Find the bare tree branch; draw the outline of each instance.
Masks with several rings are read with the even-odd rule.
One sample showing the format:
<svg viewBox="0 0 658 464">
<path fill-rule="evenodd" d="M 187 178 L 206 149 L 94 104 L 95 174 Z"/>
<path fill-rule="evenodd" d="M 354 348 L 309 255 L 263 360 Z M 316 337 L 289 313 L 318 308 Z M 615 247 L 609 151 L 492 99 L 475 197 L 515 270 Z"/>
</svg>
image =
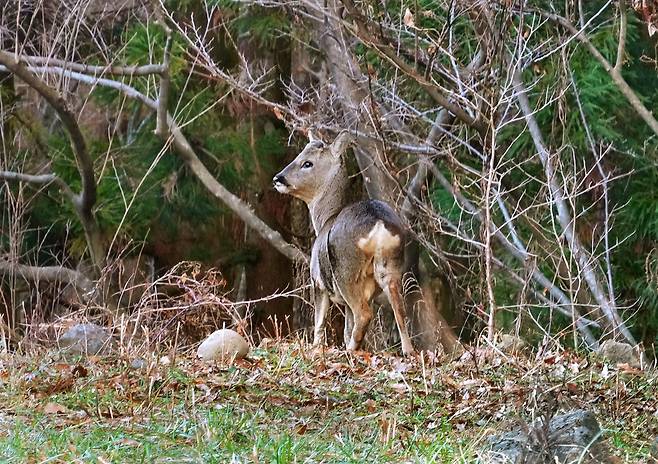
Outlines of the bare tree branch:
<svg viewBox="0 0 658 464">
<path fill-rule="evenodd" d="M 626 35 L 626 12 L 623 13 L 622 24 L 620 27 L 620 39 L 616 61 L 616 65 L 613 66 L 593 44 L 584 31 L 578 30 L 569 20 L 554 13 L 540 12 L 541 15 L 561 25 L 583 44 L 593 57 L 599 62 L 606 72 L 611 76 L 612 80 L 638 114 L 646 123 L 657 136 L 658 134 L 658 121 L 650 110 L 645 106 L 637 95 L 625 80 L 621 72 L 621 65 L 623 62 L 623 50 L 625 46 L 625 39 L 622 42 L 622 31 L 624 38 Z"/>
<path fill-rule="evenodd" d="M 531 277 L 539 287 L 547 290 L 557 303 L 551 302 L 550 306 L 559 312 L 575 320 L 575 324 L 590 347 L 596 347 L 598 342 L 589 329 L 588 325 L 595 325 L 592 321 L 580 315 L 567 295 L 533 263 L 531 273 Z M 439 170 L 435 166 L 431 165 L 434 178 L 438 180 L 442 187 L 451 193 L 460 206 L 472 214 L 482 223 L 490 227 L 492 234 L 503 247 L 524 266 L 531 258 L 524 246 L 517 247 L 506 238 L 501 229 L 491 222 L 486 223 L 482 214 L 473 203 L 468 200 L 461 192 L 457 191 Z M 541 293 L 533 289 L 534 294 L 543 302 L 550 302 Z M 503 263 L 493 258 L 499 267 L 506 268 Z M 524 280 L 518 276 L 517 283 L 523 284 Z M 513 228 L 512 223 L 508 221 L 509 226 Z M 515 236 L 516 232 L 512 229 Z"/>
<path fill-rule="evenodd" d="M 157 113 L 155 134 L 162 138 L 168 137 L 169 127 L 167 119 L 168 111 L 168 105 L 170 89 L 170 74 L 169 70 L 172 41 L 172 34 L 170 29 L 165 25 L 167 37 L 164 52 L 163 60 L 158 99 L 157 101 L 158 105 Z"/>
<path fill-rule="evenodd" d="M 546 147 L 540 128 L 535 118 L 522 80 L 520 71 L 516 69 L 513 75 L 513 82 L 516 89 L 516 97 L 527 124 L 531 136 L 544 169 L 548 184 L 549 190 L 557 211 L 557 217 L 566 241 L 570 249 L 580 266 L 586 282 L 604 315 L 610 324 L 614 337 L 621 336 L 634 346 L 636 341 L 621 319 L 616 309 L 604 292 L 593 268 L 591 262 L 591 257 L 587 254 L 574 230 L 574 223 L 565 200 L 565 196 L 561 186 L 557 183 L 557 176 L 551 155 Z"/>
<path fill-rule="evenodd" d="M 20 173 L 9 171 L 0 171 L 0 178 L 1 180 L 22 182 L 45 185 L 55 183 L 72 202 L 76 198 L 76 194 L 71 190 L 70 186 L 59 177 L 54 174 L 49 174 L 33 175 Z"/>
<path fill-rule="evenodd" d="M 169 140 L 173 145 L 179 155 L 201 182 L 211 193 L 225 204 L 240 218 L 280 252 L 292 260 L 308 261 L 308 257 L 298 248 L 285 241 L 279 232 L 275 231 L 257 216 L 249 205 L 233 194 L 217 181 L 201 161 L 176 122 L 171 115 L 167 115 L 167 123 L 171 134 Z M 109 79 L 89 76 L 58 67 L 50 68 L 33 68 L 32 72 L 43 72 L 64 75 L 69 78 L 94 86 L 98 85 L 118 90 L 128 97 L 138 100 L 153 111 L 158 112 L 159 103 L 143 94 L 127 84 Z"/>
<path fill-rule="evenodd" d="M 325 5 L 318 0 L 314 7 L 325 12 L 326 20 L 322 25 L 318 24 L 316 31 L 316 37 L 326 55 L 326 59 L 329 64 L 328 69 L 332 79 L 332 83 L 336 86 L 340 105 L 343 111 L 346 126 L 352 129 L 359 126 L 364 127 L 371 133 L 377 130 L 374 122 L 379 120 L 378 115 L 373 115 L 367 91 L 362 87 L 367 81 L 353 55 L 348 49 L 347 41 L 339 22 L 333 13 L 337 8 L 337 0 Z M 364 184 L 369 196 L 374 199 L 387 200 L 394 196 L 395 186 L 388 177 L 383 162 L 383 146 L 380 140 L 365 140 L 354 149 L 356 158 L 364 180 Z"/>
<path fill-rule="evenodd" d="M 165 70 L 164 64 L 154 64 L 134 66 L 96 65 L 91 65 L 80 63 L 49 57 L 31 56 L 21 55 L 21 60 L 32 66 L 60 67 L 66 69 L 94 76 L 110 75 L 119 76 L 144 76 L 158 74 L 162 74 Z"/>
<path fill-rule="evenodd" d="M 73 203 L 85 232 L 92 260 L 98 272 L 102 269 L 105 258 L 105 251 L 100 234 L 99 228 L 93 213 L 93 207 L 96 202 L 96 183 L 93 166 L 93 161 L 87 149 L 86 142 L 75 117 L 60 94 L 29 70 L 27 66 L 12 54 L 0 50 L 0 63 L 41 95 L 55 110 L 67 131 L 80 175 L 82 183 L 81 191 L 73 199 Z"/>
<path fill-rule="evenodd" d="M 611 248 L 609 243 L 610 219 L 609 195 L 608 176 L 604 171 L 601 161 L 602 155 L 600 157 L 597 152 L 593 138 L 580 98 L 580 92 L 572 73 L 570 71 L 570 78 L 579 111 L 586 133 L 587 139 L 599 173 L 602 179 L 601 184 L 603 191 L 604 208 L 603 233 L 604 248 L 606 267 L 608 290 L 609 297 L 611 302 L 616 305 L 616 300 L 613 282 L 611 258 Z"/>
<path fill-rule="evenodd" d="M 620 17 L 619 35 L 618 44 L 617 54 L 614 69 L 617 73 L 621 73 L 621 69 L 623 65 L 626 45 L 627 33 L 627 13 L 626 9 L 625 0 L 618 0 L 618 5 Z"/>
<path fill-rule="evenodd" d="M 395 49 L 383 43 L 368 31 L 376 27 L 371 25 L 356 8 L 351 0 L 341 0 L 357 25 L 356 30 L 352 32 L 363 41 L 363 43 L 372 47 L 386 58 L 403 72 L 418 82 L 432 98 L 440 105 L 452 113 L 460 120 L 466 124 L 474 128 L 482 135 L 487 131 L 483 123 L 470 115 L 462 108 L 452 102 L 438 90 L 438 87 L 416 71 L 413 66 L 407 63 L 403 58 L 399 56 Z"/>
</svg>

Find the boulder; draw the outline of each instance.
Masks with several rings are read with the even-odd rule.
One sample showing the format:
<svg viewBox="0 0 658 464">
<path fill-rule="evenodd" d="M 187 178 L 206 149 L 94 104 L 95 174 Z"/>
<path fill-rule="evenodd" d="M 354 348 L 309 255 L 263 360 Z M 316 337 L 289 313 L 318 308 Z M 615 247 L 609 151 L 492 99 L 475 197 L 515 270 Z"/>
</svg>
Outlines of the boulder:
<svg viewBox="0 0 658 464">
<path fill-rule="evenodd" d="M 529 427 L 523 427 L 518 430 L 493 436 L 488 439 L 487 462 L 519 464 L 526 463 L 557 463 L 564 464 L 574 462 L 604 462 L 605 451 L 598 443 L 601 436 L 601 430 L 597 420 L 593 413 L 583 410 L 574 410 L 564 414 L 553 417 L 547 427 L 540 421 Z"/>
<path fill-rule="evenodd" d="M 619 342 L 612 340 L 607 340 L 602 343 L 597 352 L 603 359 L 614 365 L 621 364 L 627 364 L 632 367 L 639 368 L 640 366 L 640 358 L 637 352 L 630 344 Z"/>
<path fill-rule="evenodd" d="M 57 341 L 60 348 L 64 349 L 69 354 L 95 355 L 102 354 L 107 354 L 111 349 L 112 340 L 111 333 L 106 329 L 98 325 L 91 323 L 82 323 L 71 326 Z"/>
<path fill-rule="evenodd" d="M 246 340 L 239 334 L 233 330 L 229 329 L 221 329 L 214 332 L 203 341 L 200 345 L 197 352 L 198 357 L 205 361 L 220 360 L 227 361 L 244 358 L 249 353 L 249 346 Z"/>
<path fill-rule="evenodd" d="M 549 442 L 552 446 L 555 455 L 559 463 L 578 462 L 581 455 L 588 457 L 588 450 L 596 451 L 596 447 L 591 448 L 601 437 L 601 430 L 598 421 L 593 413 L 585 410 L 575 410 L 568 413 L 554 417 L 550 422 L 549 431 Z"/>
</svg>

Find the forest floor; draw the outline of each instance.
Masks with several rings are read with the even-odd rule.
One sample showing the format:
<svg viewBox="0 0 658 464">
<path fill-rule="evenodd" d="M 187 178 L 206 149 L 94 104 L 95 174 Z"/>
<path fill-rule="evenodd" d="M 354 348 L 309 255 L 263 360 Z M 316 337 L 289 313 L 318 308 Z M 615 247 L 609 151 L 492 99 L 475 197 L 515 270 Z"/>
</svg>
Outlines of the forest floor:
<svg viewBox="0 0 658 464">
<path fill-rule="evenodd" d="M 349 354 L 335 348 L 313 353 L 300 342 L 273 341 L 252 350 L 248 358 L 229 366 L 203 364 L 191 354 L 172 359 L 155 357 L 140 369 L 131 368 L 131 357 L 95 357 L 65 360 L 55 352 L 40 352 L 29 356 L 13 354 L 0 357 L 0 462 L 22 462 L 145 462 L 207 463 L 242 462 L 267 463 L 320 462 L 390 463 L 413 462 L 473 462 L 486 446 L 486 437 L 548 412 L 584 408 L 595 412 L 604 431 L 605 443 L 614 457 L 609 462 L 647 462 L 649 449 L 658 432 L 658 378 L 655 371 L 642 372 L 624 365 L 612 366 L 564 351 L 527 356 L 492 355 L 478 362 L 420 358 L 408 360 L 388 354 Z"/>
</svg>

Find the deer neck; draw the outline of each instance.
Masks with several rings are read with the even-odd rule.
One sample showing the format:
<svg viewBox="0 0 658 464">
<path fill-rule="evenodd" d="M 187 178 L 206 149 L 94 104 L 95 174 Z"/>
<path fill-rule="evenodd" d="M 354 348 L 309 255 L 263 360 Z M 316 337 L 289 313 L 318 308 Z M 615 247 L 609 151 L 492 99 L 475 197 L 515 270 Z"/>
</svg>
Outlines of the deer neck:
<svg viewBox="0 0 658 464">
<path fill-rule="evenodd" d="M 345 168 L 341 165 L 331 179 L 318 194 L 308 204 L 311 219 L 316 235 L 317 236 L 326 225 L 333 223 L 336 217 L 346 205 L 346 195 L 349 179 Z"/>
</svg>

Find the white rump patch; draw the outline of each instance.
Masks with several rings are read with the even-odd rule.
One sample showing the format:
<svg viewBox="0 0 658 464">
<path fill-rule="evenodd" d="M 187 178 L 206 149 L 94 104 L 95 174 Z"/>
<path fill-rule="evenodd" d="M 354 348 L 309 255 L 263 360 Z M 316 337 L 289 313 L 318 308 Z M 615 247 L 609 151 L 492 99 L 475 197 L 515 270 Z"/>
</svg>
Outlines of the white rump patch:
<svg viewBox="0 0 658 464">
<path fill-rule="evenodd" d="M 366 253 L 371 255 L 380 254 L 389 250 L 396 248 L 400 245 L 400 237 L 391 233 L 385 226 L 382 221 L 378 221 L 369 233 L 367 237 L 360 238 L 358 241 L 358 247 Z"/>
</svg>

